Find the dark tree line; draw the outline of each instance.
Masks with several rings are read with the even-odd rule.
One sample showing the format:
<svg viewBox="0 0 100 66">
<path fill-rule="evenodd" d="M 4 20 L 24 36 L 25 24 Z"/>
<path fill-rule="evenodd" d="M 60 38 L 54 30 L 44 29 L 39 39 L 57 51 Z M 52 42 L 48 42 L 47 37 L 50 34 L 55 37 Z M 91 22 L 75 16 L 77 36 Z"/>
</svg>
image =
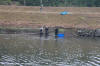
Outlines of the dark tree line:
<svg viewBox="0 0 100 66">
<path fill-rule="evenodd" d="M 79 7 L 100 7 L 100 0 L 0 0 L 0 5 L 19 5 L 32 6 L 41 6 L 39 5 L 48 6 L 57 6 L 55 7 L 64 6 L 67 7 L 65 6 Z"/>
</svg>

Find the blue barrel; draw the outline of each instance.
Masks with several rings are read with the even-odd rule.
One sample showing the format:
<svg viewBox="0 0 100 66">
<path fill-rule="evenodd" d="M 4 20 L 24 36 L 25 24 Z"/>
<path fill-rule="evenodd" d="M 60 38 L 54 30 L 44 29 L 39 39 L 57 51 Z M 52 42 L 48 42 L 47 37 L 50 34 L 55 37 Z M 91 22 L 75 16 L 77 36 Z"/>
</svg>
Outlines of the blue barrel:
<svg viewBox="0 0 100 66">
<path fill-rule="evenodd" d="M 64 34 L 59 34 L 56 36 L 60 37 L 64 37 Z"/>
</svg>

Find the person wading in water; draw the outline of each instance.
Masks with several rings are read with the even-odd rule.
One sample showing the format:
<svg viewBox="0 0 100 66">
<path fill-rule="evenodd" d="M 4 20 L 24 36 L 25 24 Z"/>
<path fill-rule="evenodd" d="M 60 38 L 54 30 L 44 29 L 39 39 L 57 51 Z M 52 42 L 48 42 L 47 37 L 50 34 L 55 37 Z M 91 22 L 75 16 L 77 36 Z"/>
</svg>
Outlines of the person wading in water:
<svg viewBox="0 0 100 66">
<path fill-rule="evenodd" d="M 55 31 L 55 36 L 59 35 L 58 34 L 58 28 L 56 26 Z"/>
<path fill-rule="evenodd" d="M 43 35 L 44 27 L 41 27 L 40 30 L 40 37 L 44 36 Z"/>
<path fill-rule="evenodd" d="M 44 29 L 45 27 L 45 37 L 48 37 L 49 33 L 49 28 L 45 26 Z"/>
<path fill-rule="evenodd" d="M 43 35 L 44 33 L 45 37 L 48 37 L 49 33 L 49 28 L 45 26 L 44 26 L 40 28 L 40 37 L 44 36 Z"/>
</svg>

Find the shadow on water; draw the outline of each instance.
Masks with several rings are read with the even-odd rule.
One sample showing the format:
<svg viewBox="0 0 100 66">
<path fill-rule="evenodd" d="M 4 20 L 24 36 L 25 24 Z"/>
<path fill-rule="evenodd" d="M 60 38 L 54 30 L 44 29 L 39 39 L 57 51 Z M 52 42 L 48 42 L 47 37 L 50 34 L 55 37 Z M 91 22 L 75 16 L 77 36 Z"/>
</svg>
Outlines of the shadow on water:
<svg viewBox="0 0 100 66">
<path fill-rule="evenodd" d="M 19 34 L 1 34 L 0 37 L 0 66 L 67 66 L 65 65 L 72 66 L 100 66 L 100 39 L 96 38 L 90 38 L 84 37 L 86 38 L 80 37 L 72 37 L 72 34 L 70 38 L 68 34 L 71 32 L 68 33 L 67 34 L 66 32 L 64 37 L 53 36 L 50 32 L 49 36 L 43 35 L 40 36 L 38 35 Z"/>
</svg>

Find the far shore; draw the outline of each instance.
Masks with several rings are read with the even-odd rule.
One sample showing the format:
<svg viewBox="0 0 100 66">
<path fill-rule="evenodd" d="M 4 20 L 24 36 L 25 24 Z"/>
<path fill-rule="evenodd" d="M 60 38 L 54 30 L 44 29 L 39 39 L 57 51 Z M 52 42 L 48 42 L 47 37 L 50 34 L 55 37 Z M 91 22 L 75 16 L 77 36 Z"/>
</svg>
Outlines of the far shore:
<svg viewBox="0 0 100 66">
<path fill-rule="evenodd" d="M 55 27 L 57 26 L 65 28 L 76 28 L 91 29 L 99 29 L 100 27 L 100 8 L 98 7 L 99 8 L 95 7 L 43 7 L 43 9 L 40 13 L 40 7 L 33 6 L 35 7 L 29 6 L 2 6 L 4 5 L 0 6 L 0 27 L 9 28 L 34 28 L 32 29 L 36 28 L 39 28 L 45 25 L 49 27 Z M 67 11 L 70 13 L 66 15 L 60 15 L 60 11 L 61 12 L 63 11 Z"/>
</svg>

